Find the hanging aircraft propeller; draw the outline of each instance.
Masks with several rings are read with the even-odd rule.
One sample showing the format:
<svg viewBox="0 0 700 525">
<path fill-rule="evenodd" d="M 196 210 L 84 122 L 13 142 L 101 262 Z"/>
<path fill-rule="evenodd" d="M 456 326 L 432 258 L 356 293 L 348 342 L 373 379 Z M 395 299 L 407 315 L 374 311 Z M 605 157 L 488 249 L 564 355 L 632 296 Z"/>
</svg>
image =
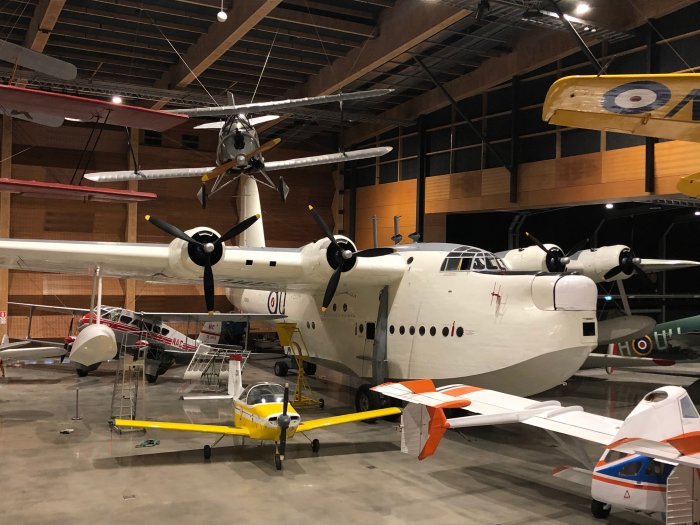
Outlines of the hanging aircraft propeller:
<svg viewBox="0 0 700 525">
<path fill-rule="evenodd" d="M 169 234 L 188 243 L 188 254 L 191 261 L 204 268 L 203 281 L 205 300 L 208 313 L 212 313 L 214 308 L 214 280 L 212 266 L 220 260 L 223 254 L 223 243 L 238 235 L 247 229 L 261 217 L 257 214 L 242 221 L 230 229 L 220 237 L 209 231 L 199 231 L 192 237 L 176 227 L 162 220 L 146 214 L 145 219 L 160 229 Z"/>
<path fill-rule="evenodd" d="M 554 246 L 548 249 L 545 245 L 541 243 L 538 239 L 528 232 L 525 232 L 525 235 L 547 254 L 545 260 L 547 268 L 550 272 L 564 272 L 571 259 L 558 247 Z"/>
<path fill-rule="evenodd" d="M 280 428 L 280 434 L 279 443 L 275 459 L 275 463 L 278 470 L 281 470 L 281 461 L 284 460 L 286 447 L 286 440 L 287 430 L 290 424 L 290 417 L 287 412 L 288 411 L 289 397 L 289 387 L 288 383 L 285 383 L 282 414 L 277 418 L 277 422 Z"/>
<path fill-rule="evenodd" d="M 337 289 L 340 279 L 341 272 L 350 270 L 354 265 L 357 257 L 377 257 L 387 255 L 394 253 L 394 249 L 386 247 L 380 248 L 372 248 L 358 251 L 354 251 L 348 248 L 348 242 L 342 241 L 339 243 L 328 226 L 318 212 L 310 205 L 307 206 L 317 224 L 330 241 L 328 260 L 329 264 L 335 265 L 333 273 L 328 283 L 323 300 L 321 310 L 323 313 L 328 307 Z"/>
</svg>

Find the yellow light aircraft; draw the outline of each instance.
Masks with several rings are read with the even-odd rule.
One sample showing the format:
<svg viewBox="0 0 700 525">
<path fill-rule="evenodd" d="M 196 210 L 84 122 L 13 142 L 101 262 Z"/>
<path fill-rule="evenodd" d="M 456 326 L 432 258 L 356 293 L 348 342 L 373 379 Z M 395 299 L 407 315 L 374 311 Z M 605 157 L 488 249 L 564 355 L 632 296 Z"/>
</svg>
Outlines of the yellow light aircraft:
<svg viewBox="0 0 700 525">
<path fill-rule="evenodd" d="M 700 74 L 695 73 L 667 74 L 572 76 L 557 80 L 548 91 L 543 108 L 543 119 L 550 124 L 639 135 L 644 136 L 677 140 L 700 142 Z M 700 172 L 680 178 L 677 187 L 678 191 L 692 197 L 700 197 Z"/>
<path fill-rule="evenodd" d="M 400 414 L 402 409 L 394 407 L 317 419 L 305 422 L 301 422 L 301 417 L 289 403 L 289 388 L 275 383 L 264 382 L 251 384 L 243 390 L 241 377 L 240 356 L 232 355 L 229 370 L 229 397 L 233 398 L 233 418 L 234 426 L 116 419 L 112 423 L 118 427 L 154 428 L 159 429 L 218 434 L 221 436 L 211 445 L 205 445 L 203 451 L 205 459 L 211 458 L 211 449 L 227 435 L 263 441 L 271 441 L 275 443 L 275 452 L 274 459 L 277 470 L 281 470 L 287 440 L 296 434 L 340 424 Z M 321 445 L 317 438 L 311 441 L 312 450 L 317 453 Z"/>
</svg>

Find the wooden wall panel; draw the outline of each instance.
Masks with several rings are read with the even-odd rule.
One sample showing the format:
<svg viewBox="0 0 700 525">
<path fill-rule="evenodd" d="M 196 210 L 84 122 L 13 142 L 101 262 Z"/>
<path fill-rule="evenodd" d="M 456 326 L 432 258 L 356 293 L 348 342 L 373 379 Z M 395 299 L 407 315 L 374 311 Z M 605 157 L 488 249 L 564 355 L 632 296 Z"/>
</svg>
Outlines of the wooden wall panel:
<svg viewBox="0 0 700 525">
<path fill-rule="evenodd" d="M 358 188 L 356 199 L 356 235 L 354 239 L 359 249 L 372 247 L 372 214 L 377 216 L 378 245 L 392 245 L 391 237 L 394 233 L 393 216 L 400 215 L 399 228 L 404 238 L 402 242 L 404 244 L 413 242 L 407 236 L 416 230 L 415 216 L 416 208 L 415 202 L 416 188 L 416 181 L 410 180 L 389 184 Z"/>
</svg>

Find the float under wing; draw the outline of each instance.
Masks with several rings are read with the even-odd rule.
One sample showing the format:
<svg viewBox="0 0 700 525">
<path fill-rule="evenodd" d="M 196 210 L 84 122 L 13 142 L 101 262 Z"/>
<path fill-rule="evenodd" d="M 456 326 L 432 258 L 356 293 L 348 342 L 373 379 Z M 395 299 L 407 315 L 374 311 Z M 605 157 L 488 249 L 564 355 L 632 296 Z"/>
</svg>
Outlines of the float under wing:
<svg viewBox="0 0 700 525">
<path fill-rule="evenodd" d="M 204 167 L 200 168 L 164 169 L 142 170 L 135 172 L 131 170 L 90 173 L 85 175 L 86 179 L 97 182 L 116 182 L 134 180 L 153 180 L 175 178 L 201 177 L 211 172 L 217 167 Z M 340 153 L 329 154 L 278 161 L 266 162 L 265 167 L 266 171 L 271 171 L 320 165 L 381 156 L 391 151 L 392 147 L 377 147 Z"/>
<path fill-rule="evenodd" d="M 601 130 L 661 138 L 700 142 L 700 127 L 694 110 L 697 90 L 700 86 L 700 73 L 681 74 L 604 75 L 598 76 L 571 76 L 557 80 L 548 91 L 543 108 L 543 120 L 551 124 L 588 129 Z"/>
</svg>

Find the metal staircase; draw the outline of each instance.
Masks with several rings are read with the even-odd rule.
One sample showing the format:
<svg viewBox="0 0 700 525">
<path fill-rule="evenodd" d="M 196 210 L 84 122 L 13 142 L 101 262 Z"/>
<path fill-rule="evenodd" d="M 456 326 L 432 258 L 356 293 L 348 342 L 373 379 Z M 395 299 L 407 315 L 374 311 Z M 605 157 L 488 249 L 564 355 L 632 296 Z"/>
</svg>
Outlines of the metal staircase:
<svg viewBox="0 0 700 525">
<path fill-rule="evenodd" d="M 115 376 L 111 406 L 111 419 L 137 419 L 136 415 L 139 389 L 145 392 L 145 369 L 144 365 L 147 346 L 141 345 L 134 348 L 134 356 L 127 352 L 126 335 L 125 333 L 119 345 L 119 357 Z M 141 431 L 143 429 L 133 429 L 122 427 L 114 427 L 120 433 L 126 432 Z M 142 418 L 145 419 L 145 408 L 143 408 L 144 414 Z"/>
<path fill-rule="evenodd" d="M 184 374 L 184 380 L 199 381 L 200 390 L 209 392 L 224 390 L 228 381 L 228 376 L 229 356 L 233 354 L 242 355 L 241 367 L 244 368 L 250 354 L 250 350 L 244 349 L 239 346 L 233 345 L 209 344 L 200 344 L 197 349 Z"/>
</svg>

